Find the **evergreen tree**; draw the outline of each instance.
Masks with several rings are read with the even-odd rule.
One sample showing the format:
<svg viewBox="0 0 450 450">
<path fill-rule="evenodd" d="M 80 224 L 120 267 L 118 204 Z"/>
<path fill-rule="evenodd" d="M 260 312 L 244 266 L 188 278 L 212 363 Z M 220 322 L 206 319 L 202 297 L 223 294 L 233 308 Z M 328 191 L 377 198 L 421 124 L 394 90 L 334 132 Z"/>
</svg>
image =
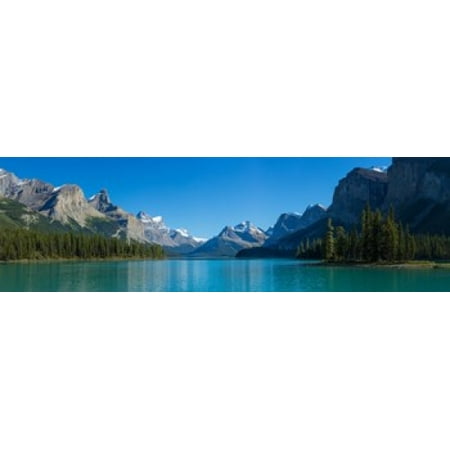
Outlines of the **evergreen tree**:
<svg viewBox="0 0 450 450">
<path fill-rule="evenodd" d="M 336 229 L 335 248 L 335 259 L 339 261 L 341 260 L 348 259 L 347 249 L 348 247 L 348 240 L 347 235 L 344 228 L 342 226 L 338 226 Z"/>
<path fill-rule="evenodd" d="M 327 232 L 325 238 L 325 260 L 330 261 L 334 260 L 335 254 L 335 247 L 334 228 L 332 223 L 332 219 L 330 218 L 327 223 Z"/>
</svg>

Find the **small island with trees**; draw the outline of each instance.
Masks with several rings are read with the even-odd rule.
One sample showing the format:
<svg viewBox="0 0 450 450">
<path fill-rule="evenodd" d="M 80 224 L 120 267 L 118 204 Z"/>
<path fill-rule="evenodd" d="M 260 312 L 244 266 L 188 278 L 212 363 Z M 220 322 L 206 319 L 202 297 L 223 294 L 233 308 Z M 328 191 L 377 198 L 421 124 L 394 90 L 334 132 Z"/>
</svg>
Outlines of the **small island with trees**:
<svg viewBox="0 0 450 450">
<path fill-rule="evenodd" d="M 450 260 L 450 237 L 441 235 L 415 235 L 410 232 L 408 226 L 404 227 L 401 222 L 396 220 L 394 209 L 391 207 L 387 215 L 383 215 L 380 210 L 373 211 L 368 204 L 362 213 L 359 225 L 348 232 L 343 226 L 334 226 L 332 220 L 329 219 L 325 237 L 312 240 L 306 239 L 299 246 L 297 252 L 297 258 L 304 259 L 320 259 L 323 264 L 373 265 L 403 265 L 432 266 L 431 262 Z"/>
</svg>

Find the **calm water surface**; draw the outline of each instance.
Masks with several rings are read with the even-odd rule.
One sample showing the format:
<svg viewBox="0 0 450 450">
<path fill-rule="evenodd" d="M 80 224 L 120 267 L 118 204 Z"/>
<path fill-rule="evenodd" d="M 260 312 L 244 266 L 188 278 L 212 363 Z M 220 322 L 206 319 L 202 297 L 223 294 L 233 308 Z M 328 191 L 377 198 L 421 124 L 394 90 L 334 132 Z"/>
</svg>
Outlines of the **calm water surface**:
<svg viewBox="0 0 450 450">
<path fill-rule="evenodd" d="M 315 267 L 298 260 L 268 259 L 248 260 L 223 259 L 178 260 L 171 259 L 162 261 L 63 262 L 55 263 L 0 264 L 0 291 L 7 291 L 179 291 L 314 291 L 450 291 L 450 271 L 439 270 L 327 267 L 319 266 Z"/>
</svg>

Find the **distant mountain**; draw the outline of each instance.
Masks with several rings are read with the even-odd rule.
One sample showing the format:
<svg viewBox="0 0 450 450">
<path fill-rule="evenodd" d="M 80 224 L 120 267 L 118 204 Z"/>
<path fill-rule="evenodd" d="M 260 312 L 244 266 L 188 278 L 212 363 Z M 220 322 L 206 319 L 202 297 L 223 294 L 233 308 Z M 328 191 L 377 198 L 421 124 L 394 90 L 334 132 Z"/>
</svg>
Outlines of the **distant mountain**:
<svg viewBox="0 0 450 450">
<path fill-rule="evenodd" d="M 206 241 L 203 239 L 194 237 L 186 229 L 171 229 L 165 225 L 163 218 L 159 216 L 152 217 L 141 210 L 136 216 L 139 221 L 143 224 L 145 237 L 147 241 L 161 245 L 170 253 L 175 254 L 186 254 L 192 252 Z"/>
<path fill-rule="evenodd" d="M 268 237 L 265 232 L 248 221 L 245 221 L 233 227 L 227 226 L 216 236 L 207 241 L 191 254 L 193 256 L 235 256 L 239 251 L 243 249 L 262 245 Z"/>
<path fill-rule="evenodd" d="M 268 230 L 271 230 L 270 234 L 267 232 L 269 236 L 265 242 L 263 247 L 270 247 L 276 244 L 282 238 L 292 233 L 310 226 L 327 215 L 325 207 L 319 204 L 310 204 L 305 210 L 303 214 L 297 213 L 285 213 L 281 214 L 274 226 Z"/>
</svg>

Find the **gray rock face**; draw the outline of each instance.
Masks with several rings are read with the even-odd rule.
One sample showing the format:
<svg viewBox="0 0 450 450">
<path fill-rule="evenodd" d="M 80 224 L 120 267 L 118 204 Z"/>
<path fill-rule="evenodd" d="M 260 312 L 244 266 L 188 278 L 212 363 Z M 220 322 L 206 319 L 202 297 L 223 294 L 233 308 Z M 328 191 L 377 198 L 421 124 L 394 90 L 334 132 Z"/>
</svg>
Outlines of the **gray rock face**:
<svg viewBox="0 0 450 450">
<path fill-rule="evenodd" d="M 144 228 L 145 237 L 148 241 L 162 246 L 173 253 L 186 254 L 191 252 L 200 246 L 205 241 L 194 237 L 186 230 L 182 229 L 170 229 L 164 222 L 161 216 L 152 217 L 144 212 L 140 211 L 136 216 L 139 221 L 143 224 Z"/>
<path fill-rule="evenodd" d="M 19 183 L 15 193 L 9 197 L 29 207 L 34 210 L 40 210 L 43 206 L 53 195 L 55 191 L 54 186 L 49 183 L 34 179 L 29 180 L 24 180 Z"/>
<path fill-rule="evenodd" d="M 448 158 L 393 158 L 393 163 L 388 171 L 388 178 L 389 180 L 387 193 L 385 201 L 385 205 L 391 205 L 399 207 L 419 198 L 427 198 L 434 201 L 441 201 L 442 195 L 447 196 L 445 188 L 443 189 L 446 177 L 442 178 L 443 173 L 439 173 L 439 165 Z"/>
<path fill-rule="evenodd" d="M 38 211 L 43 214 L 64 224 L 69 223 L 71 219 L 82 227 L 86 226 L 86 221 L 88 217 L 92 217 L 103 218 L 102 214 L 89 205 L 80 187 L 72 184 L 68 184 L 54 190 L 50 197 Z"/>
<path fill-rule="evenodd" d="M 450 158 L 429 157 L 431 158 L 393 158 L 393 163 L 388 172 L 388 190 L 384 204 L 386 210 L 392 205 L 395 209 L 399 218 L 410 226 L 413 231 L 420 233 L 450 233 Z"/>
<path fill-rule="evenodd" d="M 75 185 L 65 185 L 56 189 L 52 184 L 35 179 L 28 179 L 22 180 L 13 174 L 3 170 L 0 173 L 0 194 L 8 198 L 19 202 L 27 207 L 63 224 L 67 224 L 72 221 L 84 228 L 87 216 L 98 217 L 101 215 L 97 211 L 89 206 L 81 189 Z"/>
<path fill-rule="evenodd" d="M 4 169 L 0 169 L 0 196 L 8 198 L 11 198 L 15 193 L 21 180 L 15 176 L 15 174 L 8 172 Z"/>
<path fill-rule="evenodd" d="M 143 224 L 134 216 L 111 202 L 108 192 L 104 188 L 101 191 L 90 198 L 88 202 L 91 208 L 100 213 L 102 217 L 105 217 L 115 222 L 119 227 L 116 232 L 116 236 L 121 236 L 141 242 L 146 242 L 145 232 Z"/>
<path fill-rule="evenodd" d="M 89 204 L 93 207 L 98 211 L 104 213 L 110 212 L 118 207 L 112 204 L 108 193 L 106 189 L 103 189 L 89 199 Z"/>
<path fill-rule="evenodd" d="M 191 254 L 194 256 L 234 256 L 242 249 L 262 246 L 267 237 L 263 230 L 246 221 L 233 227 L 227 225 L 218 235 L 207 241 Z"/>
<path fill-rule="evenodd" d="M 368 202 L 372 209 L 381 208 L 385 200 L 388 187 L 388 175 L 384 172 L 370 169 L 356 168 L 351 171 L 346 177 L 340 180 L 334 192 L 333 200 L 332 204 L 328 210 L 329 215 L 334 219 L 347 224 L 351 225 L 359 222 L 362 210 Z"/>
<path fill-rule="evenodd" d="M 319 204 L 314 204 L 307 207 L 303 214 L 293 213 L 283 213 L 278 219 L 274 227 L 271 227 L 271 232 L 268 238 L 264 244 L 265 247 L 269 247 L 277 243 L 281 239 L 289 234 L 308 227 L 327 215 L 326 208 Z"/>
</svg>

